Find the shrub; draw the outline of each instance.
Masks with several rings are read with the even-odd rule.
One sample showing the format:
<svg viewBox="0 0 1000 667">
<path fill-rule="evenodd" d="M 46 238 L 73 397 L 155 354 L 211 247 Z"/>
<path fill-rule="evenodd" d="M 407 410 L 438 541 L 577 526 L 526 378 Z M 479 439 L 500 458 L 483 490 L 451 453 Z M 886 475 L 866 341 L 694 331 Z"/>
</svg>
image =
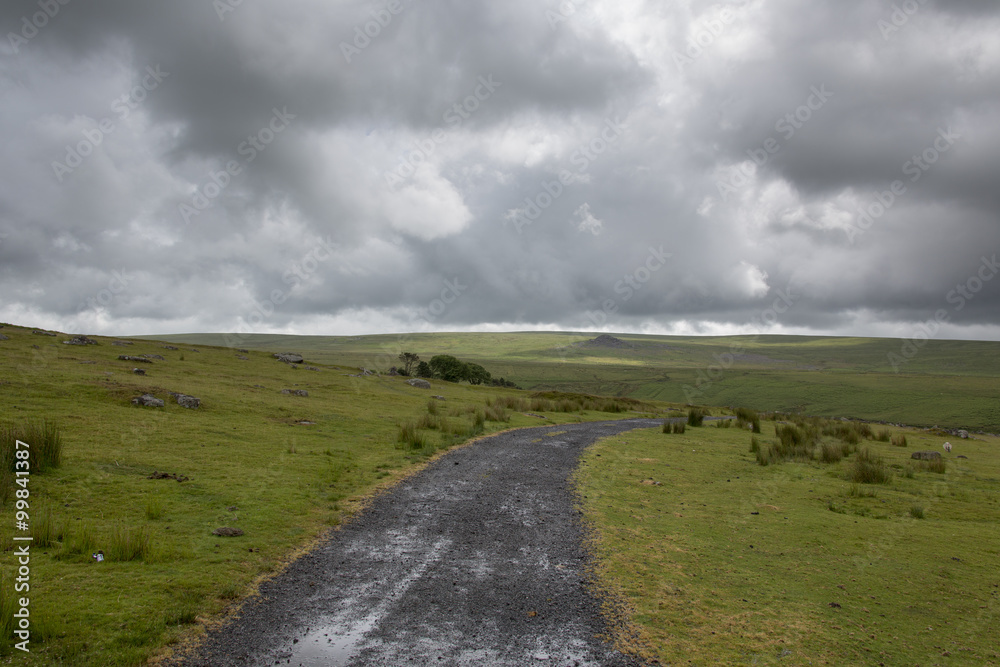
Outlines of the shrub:
<svg viewBox="0 0 1000 667">
<path fill-rule="evenodd" d="M 704 409 L 699 408 L 692 408 L 688 411 L 687 420 L 687 425 L 694 427 L 702 427 L 705 414 Z"/>
<path fill-rule="evenodd" d="M 821 448 L 820 453 L 820 460 L 824 463 L 828 463 L 828 464 L 840 462 L 844 455 L 842 445 L 829 443 L 824 443 Z"/>
<path fill-rule="evenodd" d="M 881 442 L 890 442 L 891 438 L 891 431 L 888 429 L 880 429 L 875 436 L 874 440 Z"/>
<path fill-rule="evenodd" d="M 859 451 L 853 461 L 848 474 L 850 481 L 865 484 L 888 484 L 892 478 L 892 473 L 882 458 L 874 453 L 870 449 L 866 448 Z"/>
<path fill-rule="evenodd" d="M 899 435 L 891 437 L 891 445 L 898 447 L 907 447 L 908 445 L 907 439 L 905 435 Z"/>
<path fill-rule="evenodd" d="M 684 422 L 669 420 L 664 421 L 662 428 L 663 433 L 670 434 L 681 434 L 685 433 L 686 425 Z"/>
<path fill-rule="evenodd" d="M 759 414 L 755 411 L 745 408 L 737 408 L 735 412 L 737 419 L 736 426 L 739 428 L 744 428 L 748 425 L 750 425 L 752 432 L 757 434 L 761 433 L 760 420 Z"/>
<path fill-rule="evenodd" d="M 873 432 L 869 423 L 859 422 L 855 424 L 855 426 L 861 436 L 866 439 L 873 439 Z"/>
<path fill-rule="evenodd" d="M 916 519 L 925 519 L 925 510 L 922 506 L 916 505 L 912 505 L 909 511 L 910 516 Z"/>
</svg>

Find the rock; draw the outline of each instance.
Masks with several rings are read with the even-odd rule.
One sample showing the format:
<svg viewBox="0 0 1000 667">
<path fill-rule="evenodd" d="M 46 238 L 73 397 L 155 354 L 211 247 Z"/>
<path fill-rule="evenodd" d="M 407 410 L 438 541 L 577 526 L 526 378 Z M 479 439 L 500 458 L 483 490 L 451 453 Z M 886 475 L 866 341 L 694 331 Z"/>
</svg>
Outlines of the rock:
<svg viewBox="0 0 1000 667">
<path fill-rule="evenodd" d="M 132 399 L 132 404 L 148 407 L 155 407 L 160 408 L 165 407 L 165 402 L 161 399 L 159 399 L 150 394 L 145 394 L 143 395 Z"/>
<path fill-rule="evenodd" d="M 957 458 L 960 459 L 968 459 L 968 457 L 964 455 L 958 455 Z"/>
<path fill-rule="evenodd" d="M 133 368 L 133 373 L 137 375 L 144 376 L 146 375 L 146 370 L 138 368 Z"/>
<path fill-rule="evenodd" d="M 152 354 L 143 354 L 140 356 L 147 359 L 156 360 L 165 360 L 164 356 Z"/>
<path fill-rule="evenodd" d="M 165 345 L 164 344 L 163 349 L 175 351 L 179 350 L 179 348 L 174 346 L 169 345 Z"/>
<path fill-rule="evenodd" d="M 155 471 L 146 478 L 151 480 L 168 479 L 172 479 L 181 482 L 187 481 L 190 479 L 186 476 L 173 473 L 168 473 Z"/>
<path fill-rule="evenodd" d="M 941 453 L 934 451 L 919 451 L 911 453 L 911 459 L 922 460 L 934 460 L 941 459 Z"/>
<path fill-rule="evenodd" d="M 69 340 L 63 341 L 63 344 L 72 345 L 78 345 L 82 346 L 89 345 L 98 345 L 98 343 L 84 335 L 80 335 L 74 337 Z"/>
<path fill-rule="evenodd" d="M 58 335 L 55 333 L 38 330 L 34 330 L 31 332 L 35 335 L 40 335 L 54 337 Z"/>
<path fill-rule="evenodd" d="M 957 432 L 957 436 L 962 439 L 967 439 L 969 438 L 969 434 L 967 430 L 958 430 Z"/>
<path fill-rule="evenodd" d="M 284 389 L 280 392 L 285 395 L 290 395 L 302 397 L 309 397 L 308 391 L 304 390 L 296 390 Z"/>
<path fill-rule="evenodd" d="M 3 341 L 10 340 L 9 337 L 6 336 L 2 334 L 0 334 L 0 341 Z"/>
<path fill-rule="evenodd" d="M 389 369 L 388 374 L 390 376 L 397 376 L 399 375 L 397 367 L 394 367 L 394 366 Z"/>
<path fill-rule="evenodd" d="M 290 364 L 301 364 L 304 362 L 304 358 L 300 355 L 295 353 L 276 353 L 272 356 L 280 361 Z"/>
<path fill-rule="evenodd" d="M 416 378 L 413 379 L 409 380 L 408 379 L 407 384 L 416 388 L 425 389 L 431 389 L 431 384 L 427 380 Z"/>
<path fill-rule="evenodd" d="M 200 353 L 200 350 L 194 348 L 190 348 L 189 351 L 197 353 Z"/>
<path fill-rule="evenodd" d="M 226 527 L 221 527 L 213 530 L 212 534 L 217 536 L 226 537 L 236 537 L 244 535 L 244 531 L 238 528 Z"/>
<path fill-rule="evenodd" d="M 246 349 L 238 349 L 237 352 L 248 354 L 250 350 Z"/>
<path fill-rule="evenodd" d="M 317 372 L 321 371 L 321 369 L 317 367 L 308 366 L 304 368 L 307 370 Z"/>
<path fill-rule="evenodd" d="M 447 399 L 443 396 L 437 395 L 433 395 L 432 398 L 437 400 L 446 401 Z"/>
<path fill-rule="evenodd" d="M 176 394 L 175 397 L 177 404 L 184 408 L 193 409 L 198 409 L 200 406 L 201 400 L 195 397 L 183 394 Z"/>
<path fill-rule="evenodd" d="M 139 357 L 124 355 L 119 355 L 118 359 L 124 361 L 134 362 L 139 363 L 152 363 L 151 360 L 143 357 Z"/>
<path fill-rule="evenodd" d="M 243 355 L 239 355 L 239 354 L 235 357 L 241 360 L 249 360 L 249 357 Z"/>
<path fill-rule="evenodd" d="M 112 342 L 113 347 L 114 346 L 130 346 L 134 344 L 133 342 L 129 341 L 119 341 L 117 340 Z"/>
</svg>

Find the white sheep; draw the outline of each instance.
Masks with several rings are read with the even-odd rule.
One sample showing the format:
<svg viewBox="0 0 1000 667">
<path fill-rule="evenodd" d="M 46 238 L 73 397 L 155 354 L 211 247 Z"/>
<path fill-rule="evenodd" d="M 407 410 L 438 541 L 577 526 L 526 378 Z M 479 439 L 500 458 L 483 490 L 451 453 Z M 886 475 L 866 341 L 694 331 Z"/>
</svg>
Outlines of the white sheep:
<svg viewBox="0 0 1000 667">
<path fill-rule="evenodd" d="M 952 451 L 952 446 L 950 442 L 945 442 L 943 445 L 944 450 L 949 453 Z"/>
</svg>

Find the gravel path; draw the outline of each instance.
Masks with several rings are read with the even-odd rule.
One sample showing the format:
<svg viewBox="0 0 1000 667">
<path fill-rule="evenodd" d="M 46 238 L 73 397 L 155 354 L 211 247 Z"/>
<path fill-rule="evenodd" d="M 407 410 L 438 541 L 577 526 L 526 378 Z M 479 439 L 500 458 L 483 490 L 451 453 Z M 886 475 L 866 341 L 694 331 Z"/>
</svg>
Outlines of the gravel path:
<svg viewBox="0 0 1000 667">
<path fill-rule="evenodd" d="M 186 667 L 249 665 L 335 666 L 486 665 L 632 666 L 633 662 L 596 637 L 608 632 L 597 601 L 586 592 L 582 533 L 567 481 L 583 449 L 597 439 L 633 429 L 660 425 L 660 420 L 629 420 L 532 428 L 496 435 L 452 452 L 372 502 L 366 510 L 261 589 L 261 596 L 244 608 L 240 618 L 210 633 L 199 654 L 176 664 Z"/>
</svg>

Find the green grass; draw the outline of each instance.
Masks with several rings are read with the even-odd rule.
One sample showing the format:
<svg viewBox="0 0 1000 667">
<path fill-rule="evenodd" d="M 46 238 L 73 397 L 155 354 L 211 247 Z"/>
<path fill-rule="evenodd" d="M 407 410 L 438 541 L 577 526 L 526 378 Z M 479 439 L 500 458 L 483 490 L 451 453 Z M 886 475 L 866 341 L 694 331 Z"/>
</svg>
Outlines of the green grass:
<svg viewBox="0 0 1000 667">
<path fill-rule="evenodd" d="M 641 404 L 602 397 L 565 396 L 539 397 L 525 392 L 432 381 L 432 391 L 411 388 L 403 378 L 357 377 L 358 366 L 328 364 L 305 347 L 276 344 L 271 352 L 302 351 L 315 371 L 293 368 L 258 350 L 241 360 L 234 349 L 185 344 L 166 351 L 161 341 L 135 340 L 132 346 L 113 346 L 110 338 L 96 338 L 99 346 L 63 346 L 64 338 L 32 335 L 30 329 L 7 325 L 1 330 L 10 340 L 0 341 L 0 437 L 30 442 L 33 453 L 58 452 L 31 470 L 31 523 L 36 542 L 31 553 L 31 613 L 40 641 L 15 661 L 28 666 L 59 664 L 106 666 L 138 666 L 194 632 L 196 618 L 214 619 L 328 529 L 351 517 L 366 494 L 407 474 L 435 453 L 476 435 L 513 427 L 635 416 Z M 0 590 L 10 595 L 15 565 L 12 520 L 0 523 Z M 425 419 L 433 419 L 433 429 L 415 429 L 413 443 L 399 443 L 400 425 Z M 133 375 L 135 363 L 117 360 L 120 355 L 163 355 L 145 368 L 147 376 Z M 146 392 L 167 401 L 164 409 L 140 408 L 129 401 Z M 175 404 L 170 391 L 202 398 L 202 407 L 194 411 Z M 12 518 L 15 498 L 0 493 L 0 514 Z M 211 532 L 224 525 L 245 531 L 242 537 L 220 538 Z M 309 397 L 282 395 L 282 389 L 305 389 Z M 149 479 L 155 471 L 183 478 Z M 97 564 L 91 556 L 100 549 L 106 560 Z M 529 408 L 545 419 L 523 415 Z M 10 651 L 9 644 L 0 644 L 0 655 Z M 0 483 L 10 492 L 9 474 Z"/>
<path fill-rule="evenodd" d="M 427 359 L 436 354 L 449 354 L 481 364 L 495 376 L 503 376 L 530 390 L 555 390 L 714 406 L 743 405 L 758 411 L 778 411 L 907 423 L 1000 431 L 995 389 L 1000 373 L 1000 342 L 930 341 L 913 360 L 894 371 L 888 357 L 900 351 L 900 340 L 790 336 L 727 337 L 617 336 L 633 347 L 608 349 L 582 345 L 597 334 L 535 332 L 531 333 L 450 333 L 343 337 L 259 335 L 247 337 L 240 345 L 250 349 L 298 349 L 325 363 L 382 368 L 400 364 L 395 358 L 401 351 L 414 352 Z M 224 335 L 193 334 L 163 337 L 184 344 L 222 344 Z"/>
<path fill-rule="evenodd" d="M 832 464 L 810 459 L 760 467 L 748 447 L 753 436 L 764 442 L 777 441 L 773 422 L 765 422 L 760 437 L 734 429 L 696 429 L 666 438 L 658 429 L 638 431 L 602 440 L 586 452 L 576 481 L 583 511 L 593 527 L 602 586 L 625 600 L 638 638 L 624 643 L 659 664 L 792 665 L 971 665 L 998 664 L 1000 653 L 993 630 L 1000 610 L 1000 580 L 996 566 L 1000 545 L 1000 438 L 962 441 L 967 460 L 951 459 L 944 475 L 910 468 L 909 451 L 878 442 L 865 443 L 894 475 L 886 485 L 851 484 L 846 477 L 854 455 Z M 924 431 L 898 430 L 918 449 L 940 449 L 943 438 Z M 820 444 L 833 442 L 832 436 L 821 436 Z"/>
</svg>

